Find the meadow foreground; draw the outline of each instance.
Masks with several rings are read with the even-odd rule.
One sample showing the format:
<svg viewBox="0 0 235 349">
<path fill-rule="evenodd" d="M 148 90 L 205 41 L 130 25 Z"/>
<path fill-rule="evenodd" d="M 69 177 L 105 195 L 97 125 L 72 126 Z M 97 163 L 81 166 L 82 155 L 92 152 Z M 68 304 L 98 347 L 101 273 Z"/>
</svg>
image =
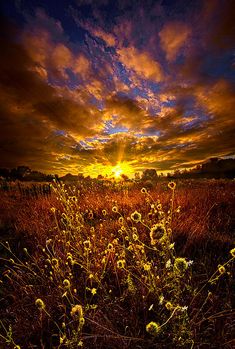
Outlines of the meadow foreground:
<svg viewBox="0 0 235 349">
<path fill-rule="evenodd" d="M 234 325 L 233 292 L 232 284 L 234 277 L 233 265 L 235 256 L 234 233 L 235 182 L 219 180 L 160 182 L 150 189 L 139 184 L 129 185 L 104 185 L 94 181 L 88 184 L 84 182 L 71 187 L 54 182 L 52 195 L 35 198 L 22 197 L 17 193 L 1 192 L 2 200 L 0 204 L 1 232 L 0 259 L 1 277 L 1 295 L 0 348 L 111 348 L 147 348 L 232 348 L 234 344 L 232 334 Z"/>
</svg>

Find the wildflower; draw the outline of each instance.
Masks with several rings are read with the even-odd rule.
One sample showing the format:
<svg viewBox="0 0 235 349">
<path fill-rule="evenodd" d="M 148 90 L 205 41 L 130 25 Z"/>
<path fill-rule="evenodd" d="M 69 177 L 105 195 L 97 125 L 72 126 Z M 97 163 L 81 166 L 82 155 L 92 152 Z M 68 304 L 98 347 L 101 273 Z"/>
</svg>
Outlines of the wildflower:
<svg viewBox="0 0 235 349">
<path fill-rule="evenodd" d="M 83 242 L 84 246 L 85 249 L 90 249 L 91 245 L 90 241 L 89 240 L 86 240 Z"/>
<path fill-rule="evenodd" d="M 151 268 L 151 263 L 148 262 L 144 264 L 143 267 L 145 271 L 149 271 Z"/>
<path fill-rule="evenodd" d="M 134 233 L 132 236 L 133 240 L 136 241 L 138 240 L 138 235 Z"/>
<path fill-rule="evenodd" d="M 135 211 L 133 211 L 135 212 L 131 214 L 131 219 L 137 223 L 141 221 L 141 214 L 139 212 Z"/>
<path fill-rule="evenodd" d="M 146 331 L 152 335 L 155 336 L 159 334 L 161 326 L 155 322 L 153 321 L 152 321 L 146 325 Z"/>
<path fill-rule="evenodd" d="M 113 251 L 113 244 L 111 243 L 108 244 L 108 249 L 109 251 Z"/>
<path fill-rule="evenodd" d="M 189 260 L 187 263 L 189 267 L 190 266 L 193 264 L 193 260 Z"/>
<path fill-rule="evenodd" d="M 97 293 L 97 289 L 96 288 L 92 288 L 91 291 L 92 295 L 95 295 Z"/>
<path fill-rule="evenodd" d="M 159 298 L 159 305 L 162 305 L 164 300 L 164 296 L 162 295 L 160 295 Z"/>
<path fill-rule="evenodd" d="M 182 206 L 178 206 L 177 210 L 176 208 L 176 213 L 180 213 L 181 207 Z"/>
<path fill-rule="evenodd" d="M 74 264 L 73 258 L 72 255 L 68 255 L 67 257 L 67 261 L 72 264 Z"/>
<path fill-rule="evenodd" d="M 37 300 L 36 298 L 35 304 L 37 307 L 37 308 L 41 310 L 45 308 L 45 305 L 43 301 L 41 300 L 43 299 L 38 298 Z"/>
<path fill-rule="evenodd" d="M 91 210 L 88 215 L 89 220 L 90 219 L 93 219 L 93 212 Z"/>
<path fill-rule="evenodd" d="M 168 187 L 172 190 L 174 190 L 176 186 L 176 183 L 172 181 L 173 182 L 169 182 L 168 185 Z"/>
<path fill-rule="evenodd" d="M 187 311 L 188 307 L 189 306 L 184 306 L 180 308 L 180 311 L 183 312 Z"/>
<path fill-rule="evenodd" d="M 121 224 L 125 223 L 124 222 L 124 218 L 123 217 L 119 217 L 118 222 Z"/>
<path fill-rule="evenodd" d="M 80 319 L 81 318 L 83 317 L 83 309 L 81 305 L 76 304 L 76 305 L 72 307 L 72 309 L 70 313 L 72 317 L 76 317 Z"/>
<path fill-rule="evenodd" d="M 69 289 L 71 285 L 69 280 L 67 279 L 66 278 L 63 282 L 64 287 L 67 289 Z"/>
<path fill-rule="evenodd" d="M 112 211 L 116 213 L 117 211 L 118 213 L 118 209 L 117 206 L 113 206 L 112 209 Z"/>
<path fill-rule="evenodd" d="M 51 263 L 53 266 L 58 267 L 59 263 L 58 259 L 54 258 L 52 258 Z"/>
<path fill-rule="evenodd" d="M 209 291 L 208 294 L 208 298 L 209 300 L 213 300 L 213 296 L 212 292 Z"/>
<path fill-rule="evenodd" d="M 118 260 L 117 262 L 117 266 L 120 270 L 121 269 L 125 268 L 125 263 L 126 263 L 125 259 L 121 259 L 123 260 Z"/>
<path fill-rule="evenodd" d="M 154 245 L 156 244 L 157 240 L 159 240 L 165 235 L 166 231 L 165 226 L 160 223 L 158 224 L 156 224 L 151 228 L 150 233 L 151 244 Z"/>
<path fill-rule="evenodd" d="M 50 211 L 51 209 L 51 212 L 55 213 L 56 209 L 55 207 L 51 207 Z"/>
<path fill-rule="evenodd" d="M 182 273 L 183 272 L 188 268 L 188 264 L 186 260 L 184 259 L 186 258 L 184 258 L 178 257 L 180 258 L 176 258 L 174 263 L 174 267 L 176 270 L 177 271 Z"/>
<path fill-rule="evenodd" d="M 107 214 L 107 212 L 104 208 L 102 211 L 103 216 L 106 216 Z"/>
<path fill-rule="evenodd" d="M 234 248 L 230 250 L 230 253 L 234 259 L 235 257 L 235 248 Z"/>
<path fill-rule="evenodd" d="M 90 230 L 91 234 L 92 233 L 95 231 L 94 227 L 91 227 Z"/>
<path fill-rule="evenodd" d="M 85 321 L 84 317 L 81 317 L 79 323 L 81 327 L 84 325 Z"/>
<path fill-rule="evenodd" d="M 220 265 L 218 266 L 218 270 L 220 274 L 224 274 L 226 270 L 224 266 Z"/>
<path fill-rule="evenodd" d="M 172 303 L 171 302 L 167 302 L 165 305 L 165 306 L 167 310 L 171 310 L 173 307 Z"/>
<path fill-rule="evenodd" d="M 141 193 L 146 194 L 147 193 L 147 189 L 143 187 L 141 190 Z"/>
<path fill-rule="evenodd" d="M 170 268 L 172 264 L 171 265 L 171 260 L 170 259 L 166 262 L 165 266 L 168 270 Z"/>
</svg>

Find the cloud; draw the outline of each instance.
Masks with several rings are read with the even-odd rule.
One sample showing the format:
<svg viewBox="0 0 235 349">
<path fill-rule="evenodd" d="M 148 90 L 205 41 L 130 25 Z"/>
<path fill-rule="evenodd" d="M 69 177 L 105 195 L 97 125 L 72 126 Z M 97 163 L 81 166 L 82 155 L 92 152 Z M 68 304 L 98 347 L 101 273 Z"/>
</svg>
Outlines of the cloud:
<svg viewBox="0 0 235 349">
<path fill-rule="evenodd" d="M 86 101 L 85 106 L 68 95 L 61 95 L 62 90 L 48 84 L 34 69 L 36 64 L 34 60 L 29 55 L 24 46 L 15 41 L 15 37 L 8 30 L 5 36 L 1 38 L 1 46 L 3 53 L 0 58 L 1 73 L 0 82 L 1 116 L 0 138 L 1 160 L 3 166 L 11 166 L 24 163 L 31 164 L 45 168 L 45 163 L 48 163 L 48 171 L 60 154 L 65 154 L 70 152 L 70 147 L 75 146 L 79 139 L 96 135 L 103 129 L 103 121 L 101 112 L 97 108 Z M 61 137 L 64 141 L 61 145 L 54 143 L 48 141 L 59 130 L 63 130 Z M 70 143 L 67 142 L 69 133 Z M 11 30 L 15 34 L 17 31 Z M 3 20 L 1 25 L 4 26 Z"/>
<path fill-rule="evenodd" d="M 110 47 L 115 46 L 116 43 L 115 36 L 110 33 L 107 33 L 100 28 L 94 28 L 90 30 L 91 34 L 97 37 L 102 39 L 106 44 L 106 45 Z"/>
<path fill-rule="evenodd" d="M 102 166 L 113 166 L 119 161 L 126 161 L 136 170 L 142 170 L 146 167 L 154 167 L 159 171 L 187 167 L 213 156 L 223 156 L 234 154 L 234 125 L 235 93 L 232 75 L 232 37 L 233 30 L 231 1 L 224 2 L 222 7 L 217 0 L 196 7 L 186 6 L 183 12 L 173 3 L 166 7 L 163 3 L 153 7 L 151 1 L 147 1 L 144 7 L 140 1 L 132 5 L 119 1 L 109 15 L 105 9 L 110 5 L 105 0 L 102 6 L 95 6 L 89 1 L 79 2 L 79 9 L 76 15 L 78 40 L 70 29 L 69 16 L 58 19 L 49 16 L 41 9 L 30 15 L 24 14 L 25 23 L 20 30 L 10 25 L 4 26 L 4 34 L 1 38 L 0 75 L 0 104 L 1 108 L 0 141 L 1 160 L 2 166 L 29 165 L 36 169 L 59 173 L 88 171 L 92 163 L 98 171 Z M 230 23 L 228 28 L 224 19 Z"/>
<path fill-rule="evenodd" d="M 141 52 L 137 49 L 134 47 L 125 47 L 117 50 L 119 57 L 120 62 L 128 69 L 135 71 L 136 74 L 142 78 L 143 78 L 159 82 L 163 80 L 164 79 L 164 75 L 161 67 L 159 63 L 150 57 L 150 55 L 146 52 Z"/>
<path fill-rule="evenodd" d="M 186 24 L 181 22 L 173 21 L 175 22 L 167 22 L 163 27 L 159 34 L 162 48 L 165 52 L 167 60 L 171 61 L 175 60 L 177 56 L 180 52 L 183 47 L 185 47 L 188 41 L 191 31 L 190 27 Z"/>
</svg>

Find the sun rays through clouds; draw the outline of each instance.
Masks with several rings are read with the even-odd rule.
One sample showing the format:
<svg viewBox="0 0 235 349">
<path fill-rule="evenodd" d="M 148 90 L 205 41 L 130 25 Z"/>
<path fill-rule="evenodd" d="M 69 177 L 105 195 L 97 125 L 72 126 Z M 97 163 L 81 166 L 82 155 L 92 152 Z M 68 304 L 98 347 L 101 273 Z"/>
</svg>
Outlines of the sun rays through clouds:
<svg viewBox="0 0 235 349">
<path fill-rule="evenodd" d="M 62 174 L 84 172 L 92 177 L 109 172 L 111 168 L 126 162 L 130 168 L 122 171 L 129 175 L 137 171 L 152 167 L 159 171 L 168 171 L 189 167 L 215 156 L 221 157 L 234 155 L 235 144 L 233 135 L 235 130 L 233 113 L 235 105 L 234 80 L 234 27 L 233 23 L 234 5 L 232 1 L 219 1 L 177 2 L 146 1 L 128 2 L 120 0 L 114 3 L 110 1 L 93 2 L 89 1 L 70 1 L 65 6 L 63 2 L 56 7 L 45 1 L 35 1 L 32 6 L 22 2 L 2 4 L 4 17 L 1 22 L 1 53 L 0 61 L 1 73 L 0 84 L 1 118 L 0 145 L 2 167 L 12 167 L 24 164 L 37 170 Z"/>
</svg>

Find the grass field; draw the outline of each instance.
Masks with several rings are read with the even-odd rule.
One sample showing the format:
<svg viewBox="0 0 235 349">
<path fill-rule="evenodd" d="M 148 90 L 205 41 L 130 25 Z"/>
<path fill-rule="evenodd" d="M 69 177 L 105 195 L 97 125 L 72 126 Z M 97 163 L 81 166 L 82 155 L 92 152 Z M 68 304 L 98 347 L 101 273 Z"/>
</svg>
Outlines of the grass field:
<svg viewBox="0 0 235 349">
<path fill-rule="evenodd" d="M 235 182 L 220 180 L 187 181 L 172 182 L 162 181 L 150 189 L 143 188 L 141 184 L 108 186 L 104 187 L 95 183 L 87 185 L 85 183 L 70 187 L 54 183 L 53 195 L 34 198 L 28 198 L 2 191 L 0 206 L 1 255 L 0 266 L 1 274 L 0 305 L 1 309 L 0 334 L 0 348 L 111 348 L 140 348 L 233 348 L 234 311 L 232 304 L 234 300 L 234 232 Z"/>
</svg>

